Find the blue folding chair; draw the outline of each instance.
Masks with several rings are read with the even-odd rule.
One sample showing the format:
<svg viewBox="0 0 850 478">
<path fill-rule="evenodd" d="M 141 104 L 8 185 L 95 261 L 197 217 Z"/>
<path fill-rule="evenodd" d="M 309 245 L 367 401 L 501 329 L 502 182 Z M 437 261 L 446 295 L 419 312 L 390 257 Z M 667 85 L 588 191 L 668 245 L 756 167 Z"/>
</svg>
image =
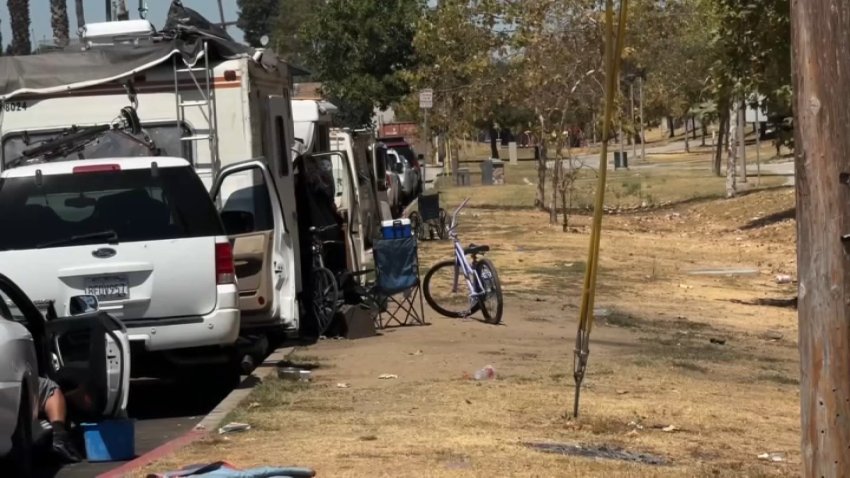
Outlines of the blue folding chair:
<svg viewBox="0 0 850 478">
<path fill-rule="evenodd" d="M 376 328 L 384 328 L 393 323 L 400 325 L 425 325 L 424 308 L 419 271 L 419 263 L 416 237 L 406 237 L 397 239 L 378 239 L 373 244 L 373 251 L 375 266 L 375 282 L 369 290 L 369 295 L 377 307 Z"/>
</svg>

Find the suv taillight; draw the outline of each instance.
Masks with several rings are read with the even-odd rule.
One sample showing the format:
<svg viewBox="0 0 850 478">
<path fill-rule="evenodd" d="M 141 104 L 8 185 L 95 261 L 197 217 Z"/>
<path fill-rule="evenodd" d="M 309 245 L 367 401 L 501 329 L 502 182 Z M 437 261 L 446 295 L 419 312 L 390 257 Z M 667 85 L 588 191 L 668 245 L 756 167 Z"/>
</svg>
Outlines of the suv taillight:
<svg viewBox="0 0 850 478">
<path fill-rule="evenodd" d="M 216 279 L 216 284 L 231 284 L 235 283 L 235 269 L 233 259 L 233 253 L 231 244 L 229 242 L 215 243 L 215 257 Z"/>
</svg>

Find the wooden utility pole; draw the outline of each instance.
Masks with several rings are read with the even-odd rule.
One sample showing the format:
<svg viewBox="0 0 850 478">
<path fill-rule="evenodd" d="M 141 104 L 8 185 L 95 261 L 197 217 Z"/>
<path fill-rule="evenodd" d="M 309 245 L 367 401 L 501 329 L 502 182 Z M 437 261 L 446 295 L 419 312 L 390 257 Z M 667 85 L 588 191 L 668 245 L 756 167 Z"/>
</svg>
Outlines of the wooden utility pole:
<svg viewBox="0 0 850 478">
<path fill-rule="evenodd" d="M 802 477 L 850 477 L 850 239 L 850 137 L 847 133 L 850 117 L 850 64 L 845 53 L 850 50 L 850 4 L 833 0 L 792 0 L 791 12 L 794 88 L 798 290 L 798 318 L 801 373 Z"/>
</svg>

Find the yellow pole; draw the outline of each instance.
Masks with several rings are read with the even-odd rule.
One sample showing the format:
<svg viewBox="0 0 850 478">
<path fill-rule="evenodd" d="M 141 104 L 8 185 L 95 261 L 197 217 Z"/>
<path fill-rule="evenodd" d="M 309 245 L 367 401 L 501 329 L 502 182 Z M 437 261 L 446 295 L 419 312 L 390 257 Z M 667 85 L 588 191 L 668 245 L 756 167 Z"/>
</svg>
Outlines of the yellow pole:
<svg viewBox="0 0 850 478">
<path fill-rule="evenodd" d="M 579 402 L 581 386 L 585 373 L 589 351 L 589 337 L 593 322 L 593 313 L 598 267 L 598 262 L 607 168 L 608 141 L 615 91 L 618 87 L 619 67 L 622 53 L 628 7 L 628 0 L 621 0 L 618 16 L 618 32 L 615 40 L 613 26 L 613 0 L 606 0 L 606 46 L 605 51 L 606 73 L 606 83 L 603 125 L 603 132 L 597 189 L 595 198 L 594 211 L 588 257 L 582 293 L 582 297 L 574 357 L 574 377 L 575 381 L 574 416 L 578 416 Z"/>
</svg>

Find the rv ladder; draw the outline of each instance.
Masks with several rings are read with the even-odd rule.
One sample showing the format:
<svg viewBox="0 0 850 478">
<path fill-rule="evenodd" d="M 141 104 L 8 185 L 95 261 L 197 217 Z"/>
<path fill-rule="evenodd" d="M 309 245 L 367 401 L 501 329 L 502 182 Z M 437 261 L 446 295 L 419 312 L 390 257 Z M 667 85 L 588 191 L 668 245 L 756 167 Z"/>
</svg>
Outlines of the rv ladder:
<svg viewBox="0 0 850 478">
<path fill-rule="evenodd" d="M 213 178 L 217 177 L 220 166 L 218 150 L 217 123 L 217 114 L 215 105 L 214 74 L 209 61 L 209 49 L 208 42 L 204 41 L 203 46 L 203 64 L 199 67 L 197 57 L 194 64 L 190 64 L 180 55 L 173 56 L 174 70 L 174 81 L 177 127 L 184 135 L 180 140 L 187 143 L 197 143 L 207 140 L 209 148 L 209 164 L 198 164 L 196 156 L 193 161 L 193 165 L 198 169 L 211 168 Z M 200 109 L 202 115 L 193 115 L 192 119 L 197 121 L 191 123 L 187 121 L 187 111 L 190 107 Z M 193 82 L 194 88 L 188 86 L 188 91 L 182 91 L 181 86 L 187 76 Z M 191 133 L 186 129 L 191 127 Z"/>
</svg>

